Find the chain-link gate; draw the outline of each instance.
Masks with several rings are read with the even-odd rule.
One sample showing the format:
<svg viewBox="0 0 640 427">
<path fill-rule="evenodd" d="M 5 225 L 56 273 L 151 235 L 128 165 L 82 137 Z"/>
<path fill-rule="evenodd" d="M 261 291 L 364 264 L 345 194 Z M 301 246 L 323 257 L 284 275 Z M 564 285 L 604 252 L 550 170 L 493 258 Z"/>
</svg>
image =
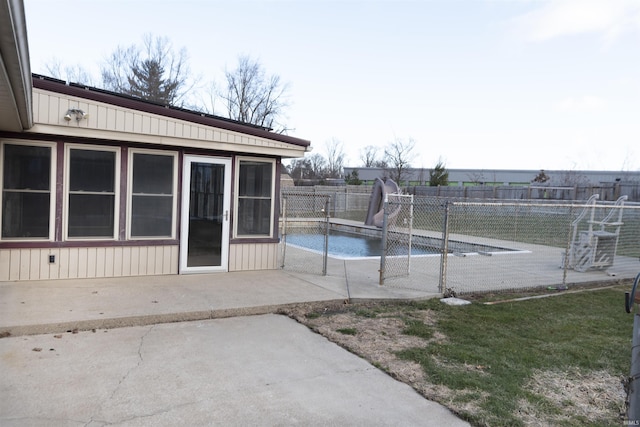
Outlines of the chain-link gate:
<svg viewBox="0 0 640 427">
<path fill-rule="evenodd" d="M 388 242 L 381 258 L 380 284 L 386 286 L 407 289 L 412 289 L 432 293 L 437 293 L 440 280 L 442 246 L 443 242 L 442 236 L 443 200 L 436 198 L 417 197 L 409 195 L 389 195 L 388 202 L 385 207 L 389 217 L 383 233 Z"/>
<path fill-rule="evenodd" d="M 380 285 L 384 284 L 384 280 L 388 278 L 408 276 L 410 274 L 412 241 L 413 217 L 413 195 L 388 194 L 385 198 L 384 203 L 384 210 L 382 236 L 382 251 L 380 265 Z"/>
<path fill-rule="evenodd" d="M 280 264 L 283 269 L 305 273 L 326 275 L 327 269 L 329 222 L 329 217 L 331 199 L 329 195 L 301 193 L 288 193 L 282 195 L 282 205 L 281 209 L 282 215 L 280 235 L 281 242 L 280 255 Z"/>
</svg>

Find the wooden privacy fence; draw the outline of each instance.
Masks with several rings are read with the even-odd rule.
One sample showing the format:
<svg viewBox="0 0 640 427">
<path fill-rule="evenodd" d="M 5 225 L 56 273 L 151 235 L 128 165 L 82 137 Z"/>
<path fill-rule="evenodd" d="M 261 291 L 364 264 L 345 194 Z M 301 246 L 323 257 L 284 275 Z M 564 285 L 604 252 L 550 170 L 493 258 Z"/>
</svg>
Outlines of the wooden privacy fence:
<svg viewBox="0 0 640 427">
<path fill-rule="evenodd" d="M 590 185 L 586 186 L 497 186 L 484 185 L 470 186 L 439 186 L 435 187 L 425 186 L 410 187 L 406 189 L 409 194 L 420 196 L 465 199 L 500 200 L 560 200 L 565 201 L 586 200 L 595 194 L 600 194 L 600 201 L 615 201 L 622 195 L 627 195 L 629 201 L 640 202 L 640 183 L 616 183 L 597 186 Z"/>
<path fill-rule="evenodd" d="M 534 185 L 526 186 L 512 186 L 504 185 L 498 186 L 486 185 L 464 186 L 411 186 L 403 188 L 404 193 L 417 196 L 438 197 L 460 199 L 503 200 L 552 200 L 571 201 L 588 200 L 593 194 L 599 194 L 601 201 L 614 201 L 623 195 L 628 195 L 628 202 L 640 202 L 640 183 L 630 182 L 615 183 L 599 185 L 553 186 Z M 312 194 L 331 194 L 335 201 L 337 210 L 348 210 L 347 203 L 357 203 L 356 198 L 349 195 L 370 195 L 373 187 L 369 185 L 358 185 L 324 186 L 310 186 L 282 187 L 282 194 L 289 192 Z"/>
</svg>

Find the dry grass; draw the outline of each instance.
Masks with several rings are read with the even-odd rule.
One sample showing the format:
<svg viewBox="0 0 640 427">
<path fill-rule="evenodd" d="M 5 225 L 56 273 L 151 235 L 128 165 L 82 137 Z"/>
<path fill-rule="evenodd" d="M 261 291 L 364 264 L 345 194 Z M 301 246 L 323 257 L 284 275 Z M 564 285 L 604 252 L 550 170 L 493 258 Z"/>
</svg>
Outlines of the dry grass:
<svg viewBox="0 0 640 427">
<path fill-rule="evenodd" d="M 443 404 L 475 425 L 520 425 L 527 426 L 620 425 L 620 413 L 624 411 L 625 394 L 621 380 L 624 375 L 612 375 L 610 370 L 575 367 L 567 355 L 568 365 L 541 369 L 534 362 L 528 371 L 519 371 L 515 376 L 528 372 L 520 382 L 521 396 L 515 396 L 510 410 L 508 404 L 501 408 L 496 408 L 494 391 L 476 386 L 443 382 L 431 377 L 423 362 L 400 356 L 404 352 L 422 351 L 425 357 L 430 360 L 431 370 L 440 370 L 444 376 L 455 376 L 484 378 L 491 382 L 500 381 L 495 375 L 499 367 L 489 362 L 460 361 L 436 349 L 458 344 L 459 336 L 446 336 L 438 324 L 441 313 L 424 305 L 393 303 L 339 305 L 307 304 L 288 309 L 284 313 L 297 320 L 323 336 L 365 359 L 397 379 L 410 385 L 425 397 Z M 504 420 L 504 415 L 492 411 L 510 411 L 509 420 Z M 349 330 L 349 334 L 338 331 Z M 621 334 L 627 334 L 626 328 Z"/>
</svg>

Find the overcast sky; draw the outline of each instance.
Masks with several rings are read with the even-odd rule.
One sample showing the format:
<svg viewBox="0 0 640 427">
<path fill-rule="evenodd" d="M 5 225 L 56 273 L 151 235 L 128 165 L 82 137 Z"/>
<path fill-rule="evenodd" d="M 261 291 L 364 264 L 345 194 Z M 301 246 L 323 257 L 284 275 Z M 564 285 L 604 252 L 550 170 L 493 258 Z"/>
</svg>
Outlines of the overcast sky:
<svg viewBox="0 0 640 427">
<path fill-rule="evenodd" d="M 224 68 L 234 68 L 240 54 L 258 59 L 269 74 L 276 74 L 290 84 L 291 107 L 288 111 L 289 134 L 311 141 L 315 152 L 325 154 L 325 143 L 335 138 L 343 143 L 347 157 L 346 166 L 360 166 L 360 149 L 368 145 L 383 147 L 395 139 L 415 139 L 417 150 L 412 166 L 431 168 L 442 158 L 447 168 L 505 169 L 640 170 L 640 0 L 485 1 L 481 0 L 349 1 L 300 0 L 296 1 L 140 0 L 25 0 L 32 72 L 48 75 L 45 66 L 55 59 L 68 66 L 81 65 L 98 76 L 99 66 L 116 47 L 141 43 L 144 33 L 169 37 L 175 49 L 186 47 L 192 72 L 202 76 L 202 81 L 222 81 Z"/>
</svg>

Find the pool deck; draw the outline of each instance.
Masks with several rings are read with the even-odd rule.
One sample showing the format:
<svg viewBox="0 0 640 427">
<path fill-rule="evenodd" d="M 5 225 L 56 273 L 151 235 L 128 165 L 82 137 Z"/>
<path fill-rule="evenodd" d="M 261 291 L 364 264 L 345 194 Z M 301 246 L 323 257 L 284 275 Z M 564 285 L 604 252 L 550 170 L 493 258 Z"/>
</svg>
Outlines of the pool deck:
<svg viewBox="0 0 640 427">
<path fill-rule="evenodd" d="M 253 271 L 226 273 L 10 282 L 0 282 L 0 334 L 22 335 L 143 325 L 277 312 L 280 308 L 294 304 L 338 304 L 372 300 L 408 300 L 438 297 L 443 294 L 439 289 L 441 262 L 440 255 L 411 257 L 410 276 L 386 279 L 384 285 L 380 286 L 380 259 L 348 260 L 328 258 L 326 275 L 322 275 L 322 257 L 299 249 L 289 248 L 286 253 L 293 266 L 299 266 L 299 271 L 292 271 L 288 265 L 284 270 Z M 472 238 L 479 243 L 521 249 L 519 253 L 455 256 L 447 256 L 446 286 L 463 295 L 467 293 L 558 286 L 564 282 L 568 285 L 615 283 L 621 280 L 632 280 L 640 271 L 640 261 L 636 258 L 617 256 L 614 265 L 607 270 L 595 270 L 582 273 L 570 270 L 561 269 L 562 251 L 552 247 L 486 239 Z M 407 262 L 403 259 L 387 259 L 386 271 L 390 273 Z"/>
<path fill-rule="evenodd" d="M 565 250 L 550 246 L 456 234 L 450 234 L 450 240 L 508 249 L 509 251 L 497 251 L 486 254 L 472 253 L 455 255 L 450 253 L 446 261 L 445 289 L 449 288 L 461 294 L 466 293 L 537 288 L 542 287 L 556 287 L 604 283 L 614 283 L 624 280 L 632 280 L 640 271 L 640 263 L 638 258 L 616 255 L 613 265 L 605 269 L 594 269 L 582 272 L 562 268 L 562 261 Z M 440 292 L 439 286 L 441 274 L 441 258 L 438 254 L 430 256 L 416 256 L 411 258 L 409 267 L 410 275 L 406 275 L 407 260 L 400 257 L 388 259 L 385 268 L 391 276 L 395 273 L 399 276 L 385 279 L 384 287 L 419 291 L 432 294 Z M 379 258 L 361 260 L 357 259 L 338 259 L 329 257 L 327 264 L 327 276 L 353 283 L 362 279 L 378 283 L 380 279 L 379 271 L 381 267 Z M 343 228 L 355 227 L 364 232 L 376 232 L 378 228 L 364 225 L 355 221 L 331 218 L 331 223 Z M 305 258 L 305 253 L 289 254 L 294 260 L 293 265 L 304 265 L 304 271 L 309 271 L 314 267 Z M 422 230 L 413 230 L 416 235 L 438 239 L 442 239 L 442 233 Z M 318 263 L 318 257 L 313 260 Z"/>
</svg>

